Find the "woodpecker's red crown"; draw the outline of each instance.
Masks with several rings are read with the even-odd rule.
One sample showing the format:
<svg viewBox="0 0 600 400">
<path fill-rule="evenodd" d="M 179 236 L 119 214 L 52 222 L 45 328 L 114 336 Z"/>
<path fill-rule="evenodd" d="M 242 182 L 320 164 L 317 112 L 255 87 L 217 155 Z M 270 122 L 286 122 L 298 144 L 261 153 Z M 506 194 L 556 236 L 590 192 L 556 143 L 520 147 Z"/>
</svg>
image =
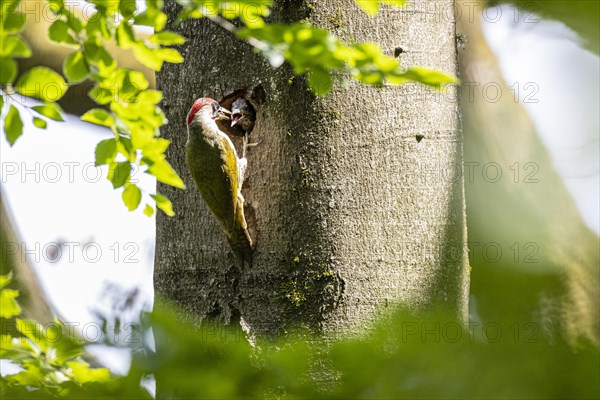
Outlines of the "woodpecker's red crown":
<svg viewBox="0 0 600 400">
<path fill-rule="evenodd" d="M 189 125 L 193 122 L 194 117 L 199 110 L 208 105 L 211 105 L 217 101 L 211 98 L 198 98 L 193 104 L 188 115 L 187 122 L 188 126 Z"/>
</svg>

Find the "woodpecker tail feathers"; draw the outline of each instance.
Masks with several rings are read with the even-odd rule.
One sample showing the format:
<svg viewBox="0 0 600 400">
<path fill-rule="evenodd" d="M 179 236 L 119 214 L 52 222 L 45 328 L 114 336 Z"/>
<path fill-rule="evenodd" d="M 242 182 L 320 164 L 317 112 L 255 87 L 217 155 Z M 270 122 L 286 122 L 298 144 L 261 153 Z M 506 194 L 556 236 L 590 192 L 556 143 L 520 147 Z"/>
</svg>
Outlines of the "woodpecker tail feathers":
<svg viewBox="0 0 600 400">
<path fill-rule="evenodd" d="M 229 243 L 232 249 L 238 258 L 242 269 L 246 267 L 251 267 L 252 263 L 253 243 L 248 231 L 247 226 L 243 212 L 243 206 L 238 209 L 239 216 L 236 219 L 236 223 L 228 236 Z"/>
</svg>

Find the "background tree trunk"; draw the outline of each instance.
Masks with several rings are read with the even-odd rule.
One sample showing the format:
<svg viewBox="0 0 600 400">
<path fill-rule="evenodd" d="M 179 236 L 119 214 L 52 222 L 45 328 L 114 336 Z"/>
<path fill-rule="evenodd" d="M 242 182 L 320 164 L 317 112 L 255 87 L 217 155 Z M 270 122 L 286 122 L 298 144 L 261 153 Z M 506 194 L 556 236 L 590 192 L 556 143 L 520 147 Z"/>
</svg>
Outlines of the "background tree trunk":
<svg viewBox="0 0 600 400">
<path fill-rule="evenodd" d="M 469 219 L 469 240 L 472 251 L 473 291 L 483 318 L 491 322 L 509 318 L 512 324 L 535 322 L 540 332 L 550 336 L 558 334 L 573 345 L 583 342 L 600 343 L 600 297 L 598 236 L 585 225 L 571 197 L 554 167 L 550 156 L 542 143 L 528 114 L 520 102 L 515 102 L 513 93 L 504 80 L 497 62 L 483 35 L 480 18 L 482 5 L 466 1 L 461 3 L 463 17 L 459 20 L 458 33 L 466 35 L 468 42 L 465 50 L 460 52 L 461 78 L 464 84 L 461 96 L 465 137 L 465 162 L 472 170 L 466 184 Z M 487 245 L 497 246 L 505 252 L 495 261 L 487 263 L 481 249 Z M 482 88 L 493 84 L 501 95 L 491 101 Z M 519 294 L 517 305 L 507 294 L 506 287 Z M 496 181 L 497 170 L 505 175 Z M 490 165 L 488 178 L 483 170 Z"/>
<path fill-rule="evenodd" d="M 172 198 L 177 214 L 173 219 L 158 213 L 155 271 L 155 294 L 174 300 L 198 319 L 210 315 L 228 321 L 238 314 L 253 334 L 273 336 L 295 326 L 331 335 L 360 332 L 387 306 L 402 302 L 416 310 L 445 305 L 462 318 L 467 317 L 468 279 L 462 166 L 462 142 L 458 126 L 457 103 L 454 88 L 445 95 L 414 85 L 378 89 L 350 81 L 347 88 L 337 85 L 326 98 L 316 98 L 308 89 L 303 77 L 294 78 L 290 67 L 273 68 L 247 45 L 208 20 L 189 21 L 179 26 L 173 24 L 178 10 L 171 0 L 165 8 L 170 18 L 169 28 L 190 38 L 181 48 L 186 63 L 166 66 L 157 76 L 157 87 L 165 92 L 162 106 L 169 121 L 162 134 L 172 142 L 167 155 L 189 188 L 184 192 L 160 184 L 158 190 Z M 248 174 L 243 190 L 248 207 L 246 213 L 256 247 L 253 267 L 238 278 L 233 256 L 224 237 L 195 188 L 185 164 L 184 147 L 187 138 L 185 118 L 194 99 L 204 96 L 217 98 L 239 88 L 248 88 L 257 110 L 257 123 L 251 138 L 261 144 L 250 150 Z M 326 0 L 317 2 L 277 1 L 272 19 L 289 23 L 307 17 L 313 24 L 331 30 L 342 39 L 377 42 L 387 54 L 400 53 L 402 66 L 422 65 L 456 75 L 457 69 L 452 1 L 413 1 L 406 9 L 383 8 L 376 18 L 367 17 L 351 0 Z"/>
<path fill-rule="evenodd" d="M 23 242 L 19 237 L 14 226 L 15 225 L 8 211 L 3 198 L 1 189 L 0 192 L 0 244 L 1 248 L 0 265 L 0 275 L 6 275 L 13 272 L 13 281 L 10 286 L 19 291 L 19 296 L 17 300 L 22 308 L 22 317 L 33 319 L 41 323 L 49 323 L 54 321 L 55 315 L 41 286 L 36 273 L 23 252 Z"/>
</svg>

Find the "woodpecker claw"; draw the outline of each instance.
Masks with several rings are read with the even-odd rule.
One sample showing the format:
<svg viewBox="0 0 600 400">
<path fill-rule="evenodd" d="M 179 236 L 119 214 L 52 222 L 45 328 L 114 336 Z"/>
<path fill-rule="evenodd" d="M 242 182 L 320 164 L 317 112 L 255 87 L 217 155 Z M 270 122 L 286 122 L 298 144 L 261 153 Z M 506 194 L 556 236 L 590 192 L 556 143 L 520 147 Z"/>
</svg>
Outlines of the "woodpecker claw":
<svg viewBox="0 0 600 400">
<path fill-rule="evenodd" d="M 246 132 L 243 137 L 242 152 L 242 158 L 246 158 L 246 152 L 248 145 L 248 135 Z M 232 123 L 232 127 L 233 125 L 235 123 Z"/>
<path fill-rule="evenodd" d="M 259 140 L 258 142 L 249 143 L 248 140 L 248 133 L 245 133 L 243 137 L 242 152 L 242 158 L 246 158 L 246 154 L 247 148 L 251 147 L 255 147 L 259 145 L 262 141 L 263 140 Z"/>
</svg>

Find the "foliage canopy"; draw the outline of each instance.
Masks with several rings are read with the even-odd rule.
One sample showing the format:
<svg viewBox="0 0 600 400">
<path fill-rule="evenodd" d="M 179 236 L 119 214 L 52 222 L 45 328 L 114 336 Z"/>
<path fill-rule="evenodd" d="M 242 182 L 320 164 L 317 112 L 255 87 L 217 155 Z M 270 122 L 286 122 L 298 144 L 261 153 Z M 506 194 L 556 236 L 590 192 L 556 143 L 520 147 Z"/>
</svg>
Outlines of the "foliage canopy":
<svg viewBox="0 0 600 400">
<path fill-rule="evenodd" d="M 163 303 L 144 319 L 143 326 L 133 326 L 131 331 L 111 331 L 104 325 L 103 337 L 127 337 L 120 344 L 104 340 L 110 347 L 129 345 L 134 356 L 130 370 L 126 376 L 111 376 L 106 368 L 92 368 L 82 357 L 86 343 L 75 337 L 74 329 L 58 321 L 45 326 L 33 321 L 19 319 L 19 308 L 15 298 L 18 292 L 7 288 L 11 277 L 0 276 L 3 327 L 0 357 L 20 367 L 17 373 L 0 377 L 0 390 L 9 398 L 152 398 L 139 383 L 152 375 L 160 384 L 160 390 L 184 398 L 305 398 L 318 399 L 379 398 L 598 398 L 600 388 L 600 367 L 598 349 L 584 346 L 574 352 L 566 344 L 505 320 L 488 323 L 462 324 L 443 311 L 418 317 L 402 309 L 375 327 L 366 338 L 339 340 L 328 346 L 299 333 L 276 343 L 259 343 L 257 348 L 250 347 L 241 329 L 206 324 L 199 328 L 187 322 L 184 314 L 173 311 L 173 305 Z M 150 326 L 160 351 L 156 353 L 147 345 Z M 316 366 L 331 377 L 328 385 L 314 375 Z M 17 331 L 6 331 L 10 321 L 14 322 Z"/>
<path fill-rule="evenodd" d="M 95 9 L 93 15 L 79 16 L 62 0 L 47 0 L 48 8 L 55 18 L 48 31 L 51 40 L 74 49 L 63 64 L 63 76 L 46 67 L 35 67 L 18 76 L 17 59 L 31 57 L 31 49 L 20 33 L 24 29 L 27 14 L 17 11 L 21 0 L 7 0 L 2 2 L 0 61 L 1 65 L 0 81 L 5 98 L 0 99 L 0 108 L 5 101 L 10 105 L 3 118 L 5 135 L 12 146 L 23 133 L 23 120 L 16 103 L 28 109 L 37 128 L 46 129 L 46 119 L 61 121 L 63 112 L 57 103 L 72 85 L 88 80 L 95 84 L 88 96 L 101 107 L 90 110 L 80 118 L 84 121 L 111 128 L 114 138 L 100 142 L 96 151 L 96 164 L 109 166 L 108 178 L 115 189 L 123 188 L 122 199 L 130 212 L 141 206 L 142 190 L 131 181 L 131 163 L 136 163 L 160 182 L 184 189 L 184 183 L 166 159 L 165 153 L 170 141 L 159 138 L 159 128 L 167 122 L 159 105 L 162 99 L 161 91 L 148 89 L 149 83 L 141 72 L 121 67 L 105 47 L 106 41 L 114 40 L 121 49 L 130 49 L 139 63 L 158 72 L 165 62 L 181 64 L 184 60 L 178 49 L 169 46 L 183 46 L 186 39 L 177 33 L 163 30 L 167 21 L 162 0 L 146 0 L 146 10 L 138 12 L 135 0 L 89 0 Z M 334 74 L 346 74 L 364 83 L 378 86 L 411 82 L 419 82 L 437 89 L 456 81 L 451 76 L 419 67 L 403 71 L 395 58 L 387 56 L 373 43 L 345 44 L 326 31 L 301 22 L 288 25 L 265 22 L 273 0 L 176 0 L 181 7 L 180 20 L 192 18 L 208 18 L 239 36 L 265 55 L 275 68 L 286 61 L 292 65 L 296 74 L 306 74 L 310 88 L 318 95 L 326 95 L 332 88 Z M 404 0 L 356 1 L 367 14 L 376 14 L 381 3 L 396 6 L 404 5 Z M 157 207 L 169 215 L 174 215 L 172 204 L 163 194 L 151 194 Z M 17 94 L 37 99 L 44 103 L 30 108 L 17 99 Z M 155 33 L 146 38 L 135 33 L 134 25 L 152 27 Z M 143 212 L 151 216 L 155 209 L 147 203 Z M 236 28 L 230 20 L 238 20 L 243 28 Z"/>
</svg>

